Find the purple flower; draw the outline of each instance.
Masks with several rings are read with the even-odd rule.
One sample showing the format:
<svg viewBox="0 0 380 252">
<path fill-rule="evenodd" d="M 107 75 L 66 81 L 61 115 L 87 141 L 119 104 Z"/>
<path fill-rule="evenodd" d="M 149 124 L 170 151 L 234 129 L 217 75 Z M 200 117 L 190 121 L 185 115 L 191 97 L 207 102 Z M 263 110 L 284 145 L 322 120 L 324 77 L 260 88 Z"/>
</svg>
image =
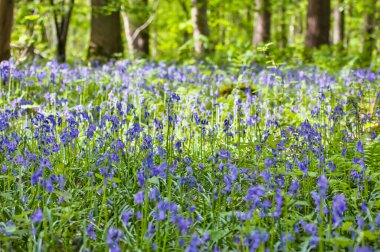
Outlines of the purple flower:
<svg viewBox="0 0 380 252">
<path fill-rule="evenodd" d="M 374 249 L 366 247 L 358 247 L 353 251 L 358 252 L 373 252 L 374 250 Z"/>
<path fill-rule="evenodd" d="M 54 189 L 54 187 L 52 183 L 51 179 L 46 179 L 48 180 L 43 181 L 43 185 L 44 185 L 47 192 L 52 193 Z"/>
<path fill-rule="evenodd" d="M 326 196 L 326 192 L 328 188 L 329 184 L 328 180 L 325 175 L 323 175 L 319 177 L 318 182 L 319 192 L 322 197 L 325 197 Z"/>
<path fill-rule="evenodd" d="M 377 137 L 376 132 L 373 131 L 371 134 L 371 136 L 370 136 L 373 141 L 376 137 Z"/>
<path fill-rule="evenodd" d="M 364 155 L 364 152 L 362 142 L 359 140 L 356 146 L 356 151 L 361 154 Z"/>
<path fill-rule="evenodd" d="M 273 158 L 268 158 L 264 160 L 264 163 L 265 165 L 268 169 L 275 164 L 275 162 Z"/>
<path fill-rule="evenodd" d="M 255 203 L 259 201 L 261 197 L 265 196 L 266 194 L 265 188 L 261 186 L 255 186 L 248 189 L 248 190 L 247 194 L 245 198 L 248 201 L 254 201 Z"/>
<path fill-rule="evenodd" d="M 338 194 L 338 195 L 334 197 L 332 207 L 332 215 L 333 227 L 334 229 L 341 225 L 343 218 L 343 212 L 347 210 L 346 199 L 345 195 L 343 194 Z"/>
<path fill-rule="evenodd" d="M 269 184 L 269 183 L 271 179 L 271 174 L 269 170 L 264 170 L 260 173 L 261 177 L 265 180 L 265 183 Z"/>
<path fill-rule="evenodd" d="M 3 164 L 2 167 L 2 173 L 5 173 L 8 169 L 8 167 L 7 166 Z"/>
<path fill-rule="evenodd" d="M 120 252 L 121 250 L 119 244 L 119 242 L 124 235 L 120 229 L 116 229 L 112 227 L 111 227 L 108 232 L 107 234 L 106 243 L 107 243 L 109 247 L 111 252 Z"/>
<path fill-rule="evenodd" d="M 86 235 L 90 237 L 91 239 L 96 240 L 96 234 L 94 230 L 94 226 L 93 224 L 89 224 L 86 230 Z"/>
<path fill-rule="evenodd" d="M 160 191 L 156 188 L 152 188 L 149 192 L 148 194 L 149 200 L 154 201 L 159 199 L 160 197 Z"/>
<path fill-rule="evenodd" d="M 138 205 L 142 205 L 144 201 L 144 192 L 143 190 L 138 192 L 134 195 L 135 204 L 136 203 Z"/>
<path fill-rule="evenodd" d="M 31 180 L 31 182 L 32 186 L 36 185 L 41 179 L 42 181 L 42 175 L 43 171 L 42 168 L 40 168 L 32 175 Z"/>
<path fill-rule="evenodd" d="M 122 220 L 125 226 L 126 225 L 129 223 L 130 217 L 131 217 L 133 216 L 133 212 L 131 211 L 124 211 L 122 214 Z"/>
<path fill-rule="evenodd" d="M 34 223 L 38 223 L 37 224 L 41 222 L 42 220 L 43 222 L 44 217 L 43 213 L 41 209 L 37 209 L 31 217 L 31 221 Z"/>
</svg>

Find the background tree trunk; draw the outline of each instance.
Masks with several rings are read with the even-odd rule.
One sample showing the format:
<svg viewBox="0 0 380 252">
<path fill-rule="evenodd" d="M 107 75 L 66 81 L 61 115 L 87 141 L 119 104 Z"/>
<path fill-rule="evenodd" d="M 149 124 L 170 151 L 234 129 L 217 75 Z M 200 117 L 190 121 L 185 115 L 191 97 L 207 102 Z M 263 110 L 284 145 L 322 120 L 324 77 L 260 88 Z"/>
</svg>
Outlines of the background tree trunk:
<svg viewBox="0 0 380 252">
<path fill-rule="evenodd" d="M 129 27 L 125 27 L 125 32 L 127 32 L 126 37 L 128 41 L 129 49 L 130 55 L 131 59 L 135 59 L 135 55 L 144 57 L 145 56 L 149 56 L 150 49 L 149 46 L 150 37 L 149 32 L 149 25 L 143 29 L 138 31 L 137 37 L 134 38 L 134 33 L 135 35 L 136 30 L 143 26 L 149 19 L 149 13 L 147 9 L 148 4 L 148 0 L 134 0 L 130 2 L 130 7 L 127 11 L 123 9 L 123 15 L 124 25 Z"/>
<path fill-rule="evenodd" d="M 336 44 L 340 44 L 343 46 L 344 41 L 345 27 L 345 15 L 343 7 L 343 0 L 336 0 L 334 10 L 334 30 L 333 43 Z"/>
<path fill-rule="evenodd" d="M 280 30 L 280 46 L 281 48 L 285 48 L 287 46 L 288 38 L 287 22 L 288 22 L 286 15 L 286 7 L 288 4 L 286 0 L 283 0 L 281 1 L 280 12 L 281 21 L 280 25 L 281 29 Z"/>
<path fill-rule="evenodd" d="M 120 10 L 116 10 L 111 12 L 104 12 L 101 7 L 107 6 L 109 0 L 91 0 L 92 8 L 91 27 L 90 40 L 89 51 L 88 55 L 90 59 L 93 58 L 104 58 L 108 59 L 112 57 L 117 53 L 123 53 L 123 49 L 121 33 Z"/>
<path fill-rule="evenodd" d="M 363 67 L 368 65 L 371 61 L 374 48 L 375 44 L 374 32 L 375 28 L 375 17 L 376 1 L 378 0 L 370 0 L 368 4 L 369 4 L 366 8 L 365 22 L 364 33 L 364 41 L 362 49 L 362 53 L 361 62 Z"/>
<path fill-rule="evenodd" d="M 70 0 L 69 3 L 68 9 L 66 12 L 64 9 L 65 6 L 62 6 L 61 12 L 64 14 L 58 14 L 57 10 L 54 10 L 53 14 L 56 33 L 57 39 L 57 58 L 59 62 L 65 62 L 66 60 L 66 47 L 68 32 L 70 21 L 71 16 L 74 5 L 74 0 Z M 53 7 L 57 4 L 53 1 L 55 0 L 50 0 L 52 8 Z M 59 16 L 61 16 L 59 21 Z"/>
<path fill-rule="evenodd" d="M 10 50 L 11 34 L 13 21 L 13 17 L 14 1 L 12 0 L 0 0 L 0 62 L 4 60 L 8 60 L 9 59 L 11 54 Z"/>
<path fill-rule="evenodd" d="M 318 48 L 322 45 L 329 45 L 330 18 L 330 14 L 331 10 L 330 5 L 330 0 L 308 0 L 307 23 L 307 32 L 306 37 L 305 44 L 307 48 Z"/>
<path fill-rule="evenodd" d="M 270 6 L 270 0 L 256 0 L 256 7 L 257 11 L 255 13 L 254 33 L 253 40 L 253 46 L 257 46 L 262 43 L 266 42 L 270 40 L 271 19 Z"/>
<path fill-rule="evenodd" d="M 195 53 L 198 58 L 203 57 L 206 51 L 204 40 L 201 36 L 208 38 L 209 36 L 209 30 L 207 16 L 207 0 L 191 0 L 192 8 L 191 7 L 191 12 L 193 27 L 193 38 L 195 41 L 194 47 Z"/>
</svg>

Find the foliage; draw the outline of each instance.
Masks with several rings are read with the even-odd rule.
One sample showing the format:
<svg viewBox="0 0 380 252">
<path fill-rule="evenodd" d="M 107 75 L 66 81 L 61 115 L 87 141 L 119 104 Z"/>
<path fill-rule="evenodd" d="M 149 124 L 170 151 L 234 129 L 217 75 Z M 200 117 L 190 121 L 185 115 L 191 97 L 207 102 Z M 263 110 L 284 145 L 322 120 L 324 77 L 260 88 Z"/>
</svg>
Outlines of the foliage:
<svg viewBox="0 0 380 252">
<path fill-rule="evenodd" d="M 245 58 L 249 55 L 250 62 L 260 63 L 262 57 L 251 44 L 254 25 L 253 17 L 255 12 L 254 1 L 248 0 L 233 1 L 229 0 L 210 0 L 208 16 L 210 31 L 210 37 L 205 39 L 210 50 L 205 60 L 211 64 L 224 65 L 233 64 L 236 59 Z M 171 1 L 160 1 L 155 19 L 148 27 L 150 34 L 151 59 L 159 61 L 192 63 L 193 57 L 193 49 L 194 41 L 192 37 L 191 7 L 189 0 L 175 0 Z M 36 56 L 46 59 L 53 59 L 55 54 L 56 46 L 52 16 L 52 7 L 44 0 L 33 1 L 20 0 L 16 7 L 16 20 L 12 38 L 14 58 L 19 60 L 32 59 Z M 273 44 L 269 51 L 277 61 L 295 65 L 302 61 L 308 63 L 304 55 L 304 43 L 306 27 L 306 17 L 307 1 L 282 0 L 271 2 L 272 19 L 271 40 Z M 337 46 L 333 46 L 312 52 L 312 64 L 317 65 L 321 68 L 337 71 L 344 65 L 349 68 L 367 66 L 358 59 L 362 52 L 364 16 L 370 7 L 366 1 L 345 0 L 342 6 L 346 14 L 346 38 L 344 50 Z M 90 1 L 76 0 L 70 26 L 67 49 L 68 59 L 70 64 L 77 60 L 86 60 L 89 40 L 90 20 Z M 116 1 L 109 1 L 109 6 L 105 6 L 105 11 L 119 7 L 121 2 L 125 5 L 127 12 L 140 13 L 147 21 L 152 13 L 153 0 L 149 1 L 148 6 L 143 8 L 132 1 Z M 373 55 L 373 62 L 369 66 L 373 68 L 379 66 L 378 48 Z M 124 35 L 125 54 L 128 58 L 127 43 Z M 373 36 L 377 38 L 379 32 L 376 28 Z M 34 49 L 30 50 L 30 44 L 34 44 Z M 332 1 L 333 8 L 336 1 Z M 331 22 L 331 31 L 333 26 Z"/>
</svg>

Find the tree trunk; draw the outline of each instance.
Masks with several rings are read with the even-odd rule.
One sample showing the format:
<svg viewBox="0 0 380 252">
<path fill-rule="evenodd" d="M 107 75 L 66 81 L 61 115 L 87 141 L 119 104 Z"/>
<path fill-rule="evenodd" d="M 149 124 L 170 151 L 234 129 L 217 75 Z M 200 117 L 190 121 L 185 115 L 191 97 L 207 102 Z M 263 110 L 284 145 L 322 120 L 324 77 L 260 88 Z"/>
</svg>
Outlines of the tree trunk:
<svg viewBox="0 0 380 252">
<path fill-rule="evenodd" d="M 66 40 L 62 41 L 63 40 L 58 39 L 57 48 L 57 58 L 59 62 L 65 62 L 66 60 Z"/>
<path fill-rule="evenodd" d="M 13 21 L 13 17 L 14 1 L 12 0 L 0 0 L 0 62 L 4 60 L 8 60 L 9 59 L 11 54 L 10 49 L 11 33 Z"/>
<path fill-rule="evenodd" d="M 362 66 L 368 66 L 371 61 L 374 48 L 375 44 L 374 32 L 375 28 L 375 18 L 376 0 L 372 0 L 369 2 L 369 6 L 367 6 L 367 9 L 365 17 L 364 39 L 364 41 L 362 49 L 362 55 L 361 60 Z"/>
<path fill-rule="evenodd" d="M 112 11 L 111 13 L 107 12 L 107 13 L 101 8 L 105 6 L 110 2 L 107 0 L 91 0 L 92 8 L 91 26 L 90 41 L 88 57 L 91 59 L 97 58 L 104 59 L 109 59 L 115 56 L 115 54 L 123 54 L 123 47 L 122 43 L 121 32 L 120 11 L 118 10 Z"/>
<path fill-rule="evenodd" d="M 256 0 L 256 7 L 257 11 L 255 13 L 255 22 L 254 27 L 253 46 L 257 46 L 262 43 L 267 42 L 270 40 L 271 19 L 270 6 L 270 0 Z"/>
<path fill-rule="evenodd" d="M 74 0 L 70 0 L 69 4 L 68 9 L 69 10 L 65 11 L 64 4 L 61 8 L 60 12 L 64 14 L 60 15 L 55 9 L 53 13 L 53 14 L 56 33 L 57 39 L 57 58 L 59 62 L 65 62 L 66 60 L 66 45 L 70 20 L 72 13 L 72 12 L 74 5 Z M 53 1 L 55 0 L 50 0 L 51 6 L 53 7 L 57 4 Z M 59 16 L 61 16 L 59 21 Z"/>
<path fill-rule="evenodd" d="M 209 30 L 207 16 L 207 0 L 191 0 L 191 12 L 193 27 L 194 50 L 195 50 L 196 57 L 200 58 L 203 57 L 206 51 L 205 43 L 205 39 L 208 39 L 209 35 Z"/>
<path fill-rule="evenodd" d="M 307 48 L 318 48 L 322 45 L 329 45 L 330 16 L 330 0 L 309 0 L 308 4 L 307 21 L 307 32 L 306 37 L 305 44 Z"/>
<path fill-rule="evenodd" d="M 290 20 L 289 29 L 289 44 L 293 45 L 295 38 L 295 23 L 296 21 L 295 16 L 291 16 Z"/>
<path fill-rule="evenodd" d="M 345 24 L 345 15 L 344 10 L 342 5 L 343 1 L 344 0 L 337 0 L 335 4 L 334 13 L 334 30 L 333 43 L 336 44 L 340 44 L 342 47 L 344 42 Z"/>
<path fill-rule="evenodd" d="M 287 24 L 286 11 L 287 2 L 286 0 L 282 0 L 281 2 L 280 11 L 281 18 L 280 31 L 280 46 L 281 48 L 285 48 L 287 45 L 288 39 L 287 32 L 288 32 L 287 28 Z"/>
<path fill-rule="evenodd" d="M 149 21 L 149 13 L 147 9 L 148 4 L 148 0 L 134 0 L 130 2 L 131 9 L 128 12 L 123 9 L 123 12 L 122 12 L 125 29 L 127 39 L 129 47 L 129 51 L 131 59 L 135 59 L 135 55 L 144 57 L 145 56 L 149 56 L 150 47 L 149 49 L 149 38 L 150 40 L 149 31 L 149 22 L 144 28 L 144 24 Z"/>
</svg>

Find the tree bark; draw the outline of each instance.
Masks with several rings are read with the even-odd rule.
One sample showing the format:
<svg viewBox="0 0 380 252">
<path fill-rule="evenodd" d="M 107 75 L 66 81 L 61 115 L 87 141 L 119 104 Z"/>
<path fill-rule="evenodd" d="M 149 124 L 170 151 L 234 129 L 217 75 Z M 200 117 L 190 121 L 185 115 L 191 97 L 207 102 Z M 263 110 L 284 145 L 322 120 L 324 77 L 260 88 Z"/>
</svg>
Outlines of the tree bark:
<svg viewBox="0 0 380 252">
<path fill-rule="evenodd" d="M 268 42 L 270 39 L 271 20 L 270 5 L 270 0 L 256 0 L 256 7 L 257 11 L 255 13 L 255 22 L 254 27 L 253 46 L 257 46 L 262 43 Z"/>
<path fill-rule="evenodd" d="M 330 19 L 330 14 L 331 10 L 330 5 L 330 0 L 309 0 L 308 4 L 307 19 L 307 32 L 305 42 L 306 48 L 318 48 L 322 45 L 329 45 Z"/>
<path fill-rule="evenodd" d="M 193 29 L 194 49 L 196 57 L 200 58 L 203 57 L 206 52 L 205 42 L 204 39 L 208 39 L 209 35 L 209 31 L 207 15 L 207 0 L 191 0 L 191 12 L 193 27 Z"/>
<path fill-rule="evenodd" d="M 369 5 L 366 12 L 365 18 L 364 37 L 364 41 L 362 49 L 362 55 L 361 60 L 362 66 L 367 66 L 371 62 L 373 50 L 374 50 L 375 42 L 374 34 L 375 26 L 375 17 L 376 1 L 378 0 L 370 0 Z"/>
<path fill-rule="evenodd" d="M 335 6 L 334 9 L 334 30 L 333 43 L 335 44 L 339 44 L 343 46 L 344 41 L 345 27 L 345 15 L 343 7 L 343 0 L 336 0 Z"/>
<path fill-rule="evenodd" d="M 115 56 L 115 54 L 123 54 L 123 49 L 121 33 L 120 10 L 113 10 L 111 13 L 107 12 L 107 13 L 101 8 L 105 6 L 110 2 L 107 0 L 91 0 L 92 8 L 91 26 L 90 41 L 88 56 L 91 59 L 97 58 L 98 59 L 109 59 Z"/>
<path fill-rule="evenodd" d="M 149 28 L 150 23 L 145 22 L 149 22 L 149 13 L 147 9 L 148 4 L 148 0 L 130 0 L 131 11 L 122 10 L 122 14 L 123 18 L 127 42 L 128 40 L 129 51 L 131 59 L 135 59 L 135 55 L 142 57 L 149 56 L 150 50 L 149 44 L 150 39 Z M 135 38 L 134 36 L 136 32 L 137 36 Z M 146 26 L 147 27 L 143 27 L 145 23 Z"/>
<path fill-rule="evenodd" d="M 287 25 L 286 10 L 287 2 L 286 0 L 282 0 L 281 2 L 280 11 L 281 18 L 280 31 L 280 46 L 281 48 L 285 48 L 287 45 L 288 39 L 287 32 L 288 34 Z"/>
<path fill-rule="evenodd" d="M 63 12 L 64 13 L 58 21 L 59 17 L 58 11 L 54 10 L 53 14 L 55 27 L 56 31 L 57 41 L 57 58 L 59 62 L 65 62 L 66 60 L 66 46 L 69 27 L 71 15 L 72 15 L 72 11 L 74 6 L 74 0 L 70 0 L 69 4 L 68 9 L 65 13 L 64 7 L 63 5 L 61 12 Z M 54 1 L 55 0 L 50 0 L 51 6 L 53 7 L 56 5 Z"/>
<path fill-rule="evenodd" d="M 12 0 L 0 0 L 0 62 L 4 60 L 8 60 L 9 59 L 11 55 L 10 46 L 11 38 L 11 34 L 13 22 L 13 17 L 14 1 Z"/>
</svg>

